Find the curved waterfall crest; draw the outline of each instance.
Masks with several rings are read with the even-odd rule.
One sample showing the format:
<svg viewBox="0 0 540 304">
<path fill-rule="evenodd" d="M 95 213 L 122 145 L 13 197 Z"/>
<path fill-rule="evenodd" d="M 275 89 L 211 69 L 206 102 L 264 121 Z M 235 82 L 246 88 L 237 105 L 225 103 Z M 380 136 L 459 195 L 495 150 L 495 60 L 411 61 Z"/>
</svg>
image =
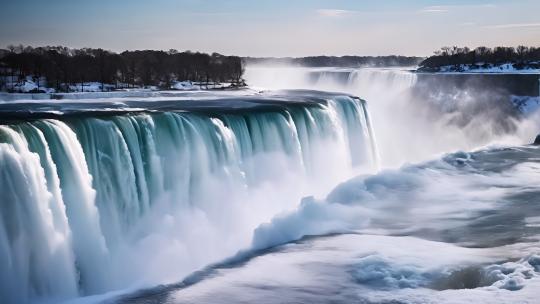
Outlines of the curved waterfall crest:
<svg viewBox="0 0 540 304">
<path fill-rule="evenodd" d="M 209 262 L 196 257 L 197 250 L 222 250 L 226 255 L 249 243 L 249 236 L 257 225 L 285 207 L 278 204 L 279 199 L 269 189 L 287 186 L 294 200 L 308 184 L 318 188 L 320 175 L 326 178 L 327 185 L 333 185 L 342 169 L 367 168 L 375 163 L 377 156 L 365 101 L 346 96 L 332 96 L 319 103 L 286 103 L 282 106 L 259 110 L 136 113 L 107 116 L 68 116 L 62 119 L 45 119 L 0 125 L 0 190 L 2 194 L 0 216 L 0 297 L 10 302 L 23 303 L 41 299 L 58 300 L 99 293 L 144 282 L 146 274 L 155 282 L 164 279 L 132 268 L 144 261 L 152 268 L 160 257 L 146 247 L 167 242 L 179 250 L 170 254 L 179 260 L 183 256 L 190 263 L 177 262 L 184 275 Z M 201 244 L 207 235 L 226 235 L 223 248 L 217 243 Z M 240 231 L 238 226 L 248 226 L 251 231 Z M 238 225 L 235 221 L 245 221 L 249 225 Z M 257 212 L 259 208 L 273 213 Z M 205 259 L 215 259 L 220 256 L 210 256 Z M 296 179 L 297 185 L 290 185 Z"/>
</svg>

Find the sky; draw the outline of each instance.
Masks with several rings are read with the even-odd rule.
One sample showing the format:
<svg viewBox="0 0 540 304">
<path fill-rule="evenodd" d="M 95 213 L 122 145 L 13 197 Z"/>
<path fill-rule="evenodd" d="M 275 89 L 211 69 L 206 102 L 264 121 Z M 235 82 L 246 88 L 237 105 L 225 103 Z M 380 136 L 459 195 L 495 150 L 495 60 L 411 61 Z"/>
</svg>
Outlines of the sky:
<svg viewBox="0 0 540 304">
<path fill-rule="evenodd" d="M 90 0 L 83 1 L 66 0 L 0 0 L 0 47 L 15 44 L 38 46 L 49 45 L 62 45 L 76 48 L 85 47 L 102 48 L 118 52 L 137 49 L 186 50 L 223 53 L 228 55 L 290 57 L 317 55 L 388 55 L 392 54 L 426 56 L 443 46 L 515 46 L 519 45 L 540 46 L 540 0 L 448 0 L 444 1 L 426 0 L 335 0 L 331 1 L 311 0 Z"/>
</svg>

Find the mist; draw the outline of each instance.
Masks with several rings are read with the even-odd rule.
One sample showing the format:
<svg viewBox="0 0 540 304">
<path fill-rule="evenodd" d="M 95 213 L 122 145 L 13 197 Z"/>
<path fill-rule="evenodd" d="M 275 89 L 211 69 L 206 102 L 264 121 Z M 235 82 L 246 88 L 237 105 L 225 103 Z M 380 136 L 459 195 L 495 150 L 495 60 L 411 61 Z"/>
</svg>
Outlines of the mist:
<svg viewBox="0 0 540 304">
<path fill-rule="evenodd" d="M 346 92 L 366 99 L 373 122 L 382 167 L 398 167 L 406 163 L 411 163 L 436 157 L 451 151 L 469 151 L 492 145 L 517 145 L 531 143 L 540 128 L 538 114 L 525 114 L 520 112 L 511 101 L 511 96 L 507 91 L 481 79 L 462 85 L 436 75 L 421 75 L 411 72 L 416 67 L 384 68 L 318 68 L 250 65 L 246 69 L 245 79 L 249 85 L 260 90 L 271 89 L 296 88 L 317 89 Z"/>
</svg>

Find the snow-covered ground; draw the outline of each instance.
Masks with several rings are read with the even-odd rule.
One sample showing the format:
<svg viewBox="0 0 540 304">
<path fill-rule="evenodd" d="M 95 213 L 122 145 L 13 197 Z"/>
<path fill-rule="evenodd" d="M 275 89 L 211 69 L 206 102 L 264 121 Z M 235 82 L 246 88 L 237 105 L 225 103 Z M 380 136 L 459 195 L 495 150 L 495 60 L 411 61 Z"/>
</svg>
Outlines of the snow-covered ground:
<svg viewBox="0 0 540 304">
<path fill-rule="evenodd" d="M 45 86 L 47 82 L 45 78 L 38 79 L 35 77 L 28 76 L 23 80 L 18 79 L 15 77 L 5 77 L 1 79 L 5 90 L 9 90 L 15 92 L 11 94 L 29 93 L 36 94 L 51 94 L 56 93 L 56 89 Z M 71 92 L 90 92 L 94 93 L 101 92 L 108 92 L 120 90 L 125 91 L 158 91 L 161 89 L 156 86 L 150 86 L 130 88 L 127 84 L 120 83 L 116 85 L 112 84 L 103 84 L 99 82 L 85 82 L 67 85 L 68 91 Z M 219 89 L 231 87 L 232 83 L 204 83 L 188 81 L 175 81 L 169 86 L 169 90 L 190 91 L 209 89 Z M 34 98 L 30 98 L 26 97 L 26 99 L 48 99 L 41 96 Z M 1 93 L 2 87 L 0 84 L 0 94 L 5 95 Z M 2 99 L 1 95 L 0 100 L 7 100 L 6 98 Z M 65 83 L 60 86 L 66 87 Z M 9 98 L 10 100 L 14 98 Z"/>
<path fill-rule="evenodd" d="M 150 86 L 134 88 L 128 88 L 116 90 L 114 85 L 107 84 L 103 85 L 98 82 L 93 82 L 68 86 L 71 92 L 67 93 L 60 92 L 56 93 L 55 89 L 42 86 L 39 87 L 39 92 L 37 91 L 38 87 L 36 83 L 30 79 L 8 87 L 13 87 L 16 93 L 0 92 L 0 101 L 31 100 L 64 99 L 75 99 L 114 98 L 121 98 L 136 97 L 138 98 L 162 96 L 164 94 L 169 96 L 177 91 L 200 91 L 218 89 L 225 89 L 231 87 L 231 83 L 213 83 L 207 84 L 188 81 L 173 82 L 169 90 L 163 90 L 155 86 Z"/>
<path fill-rule="evenodd" d="M 48 88 L 45 86 L 46 80 L 43 78 L 39 79 L 28 76 L 24 80 L 18 81 L 13 80 L 9 76 L 2 79 L 5 84 L 5 87 L 13 90 L 14 91 L 24 93 L 35 92 L 39 91 L 47 93 L 53 93 L 56 91 L 52 88 Z"/>
<path fill-rule="evenodd" d="M 140 89 L 105 92 L 85 92 L 63 93 L 49 94 L 41 93 L 37 94 L 25 93 L 4 93 L 0 92 L 0 104 L 5 103 L 36 103 L 61 104 L 77 102 L 78 103 L 94 103 L 98 102 L 113 103 L 129 101 L 135 99 L 139 99 L 149 101 L 178 100 L 190 100 L 209 99 L 221 97 L 243 96 L 255 94 L 259 91 L 246 88 L 237 90 L 178 90 L 158 91 L 147 89 Z"/>
<path fill-rule="evenodd" d="M 439 73 L 490 73 L 516 74 L 540 74 L 540 68 L 530 68 L 518 69 L 514 64 L 510 63 L 504 63 L 506 64 L 494 65 L 490 64 L 486 65 L 481 64 L 475 65 L 462 64 L 457 66 L 453 65 L 445 66 L 440 67 Z"/>
<path fill-rule="evenodd" d="M 172 89 L 181 90 L 193 90 L 200 89 L 200 86 L 195 86 L 192 82 L 188 81 L 182 81 L 174 83 L 171 87 Z"/>
</svg>

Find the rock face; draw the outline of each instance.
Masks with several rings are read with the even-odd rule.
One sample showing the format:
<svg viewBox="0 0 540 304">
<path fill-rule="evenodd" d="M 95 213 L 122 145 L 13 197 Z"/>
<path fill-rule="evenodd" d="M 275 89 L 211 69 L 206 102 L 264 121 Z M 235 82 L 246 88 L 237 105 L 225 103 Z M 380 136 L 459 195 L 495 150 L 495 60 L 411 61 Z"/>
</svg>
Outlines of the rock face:
<svg viewBox="0 0 540 304">
<path fill-rule="evenodd" d="M 540 134 L 538 135 L 537 135 L 535 140 L 533 144 L 534 145 L 540 145 Z"/>
</svg>

